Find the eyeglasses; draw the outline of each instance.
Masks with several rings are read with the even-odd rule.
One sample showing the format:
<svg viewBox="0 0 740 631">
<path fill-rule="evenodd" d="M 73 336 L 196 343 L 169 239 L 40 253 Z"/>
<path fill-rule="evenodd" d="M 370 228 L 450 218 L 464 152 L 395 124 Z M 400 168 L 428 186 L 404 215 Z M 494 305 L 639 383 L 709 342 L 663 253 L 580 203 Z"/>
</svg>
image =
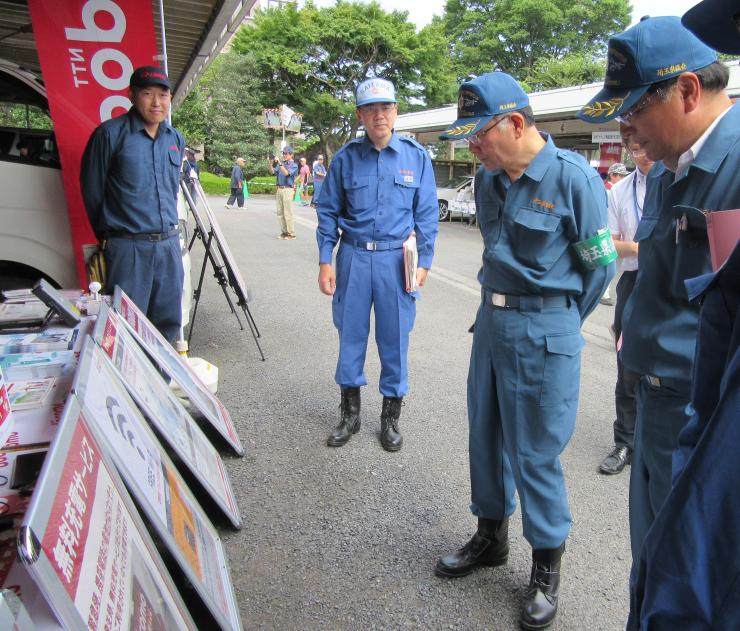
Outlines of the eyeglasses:
<svg viewBox="0 0 740 631">
<path fill-rule="evenodd" d="M 489 127 L 467 137 L 469 144 L 477 145 L 481 143 L 484 137 L 502 121 L 509 116 L 504 116 L 498 119 L 497 119 L 495 123 Z"/>
</svg>

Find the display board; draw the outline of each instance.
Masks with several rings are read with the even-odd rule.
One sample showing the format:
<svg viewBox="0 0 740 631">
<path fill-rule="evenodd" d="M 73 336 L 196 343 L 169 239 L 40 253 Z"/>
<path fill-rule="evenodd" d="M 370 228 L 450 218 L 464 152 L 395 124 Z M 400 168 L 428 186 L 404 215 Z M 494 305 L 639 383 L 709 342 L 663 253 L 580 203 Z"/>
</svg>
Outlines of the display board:
<svg viewBox="0 0 740 631">
<path fill-rule="evenodd" d="M 0 447 L 5 444 L 13 429 L 13 421 L 7 387 L 1 367 L 0 369 Z"/>
<path fill-rule="evenodd" d="M 91 342 L 83 349 L 74 389 L 96 438 L 105 447 L 128 489 L 200 598 L 222 630 L 240 630 L 241 626 L 225 553 L 219 536 L 127 392 L 110 360 L 100 347 Z"/>
<path fill-rule="evenodd" d="M 75 397 L 69 397 L 58 433 L 40 476 L 38 485 L 20 532 L 18 548 L 20 557 L 64 627 L 71 630 L 119 630 L 134 631 L 197 630 L 194 623 L 104 447 L 97 441 Z"/>
<path fill-rule="evenodd" d="M 200 485 L 211 497 L 235 528 L 241 527 L 241 520 L 229 479 L 220 456 L 147 357 L 117 313 L 103 304 L 92 337 L 111 359 L 122 381 L 133 398 L 155 428 L 159 436 L 170 446 Z M 76 382 L 75 388 L 84 386 L 84 383 Z"/>
<path fill-rule="evenodd" d="M 178 383 L 188 396 L 194 407 L 198 409 L 238 455 L 243 455 L 243 449 L 230 415 L 219 399 L 212 394 L 184 358 L 179 355 L 120 287 L 116 285 L 113 301 L 113 307 L 126 323 L 130 331 L 142 346 L 168 375 Z"/>
</svg>

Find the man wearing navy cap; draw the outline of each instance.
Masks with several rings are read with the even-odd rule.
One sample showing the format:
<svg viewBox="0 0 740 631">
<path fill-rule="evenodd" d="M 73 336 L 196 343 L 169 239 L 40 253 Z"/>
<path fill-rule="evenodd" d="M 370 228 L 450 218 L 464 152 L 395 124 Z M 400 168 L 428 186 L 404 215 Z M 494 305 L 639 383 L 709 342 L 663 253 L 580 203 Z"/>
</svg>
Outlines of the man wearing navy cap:
<svg viewBox="0 0 740 631">
<path fill-rule="evenodd" d="M 278 220 L 282 231 L 277 237 L 282 240 L 292 240 L 296 239 L 292 206 L 294 193 L 295 178 L 299 169 L 298 165 L 293 159 L 294 152 L 290 145 L 285 145 L 282 150 L 282 163 L 277 157 L 268 159 L 268 166 L 270 173 L 276 175 L 276 196 Z"/>
<path fill-rule="evenodd" d="M 740 408 L 740 241 L 734 251 L 716 272 L 685 281 L 688 297 L 701 305 L 692 382 L 692 417 L 679 435 L 679 447 L 673 456 L 672 487 L 645 539 L 631 589 L 628 629 L 650 628 L 735 629 L 740 627 L 740 601 L 737 590 L 740 573 L 740 549 L 736 538 L 740 527 L 740 504 L 737 500 L 737 481 L 740 475 L 737 447 L 740 442 L 739 412 Z M 683 16 L 682 23 L 706 43 L 722 53 L 740 54 L 740 2 L 736 0 L 704 0 Z M 730 237 L 736 241 L 740 235 L 740 227 Z"/>
<path fill-rule="evenodd" d="M 417 292 L 406 292 L 403 243 L 415 232 L 418 251 L 417 285 L 423 286 L 431 266 L 438 227 L 436 188 L 431 161 L 426 151 L 413 139 L 397 135 L 393 128 L 397 115 L 395 89 L 391 81 L 373 77 L 359 84 L 356 91 L 357 115 L 365 130 L 365 136 L 351 141 L 335 154 L 319 197 L 315 199 L 318 218 L 317 239 L 319 250 L 319 290 L 332 297 L 333 321 L 339 332 L 339 355 L 335 376 L 341 392 L 341 420 L 327 440 L 329 446 L 342 447 L 360 428 L 360 388 L 367 384 L 364 367 L 372 307 L 375 317 L 375 334 L 381 365 L 379 390 L 383 396 L 380 441 L 385 450 L 393 452 L 401 450 L 403 440 L 399 426 L 402 401 L 408 390 L 407 358 L 410 333 L 415 319 Z M 332 254 L 337 242 L 336 273 L 332 264 Z"/>
<path fill-rule="evenodd" d="M 711 271 L 704 211 L 740 208 L 740 107 L 733 106 L 725 90 L 729 74 L 714 52 L 681 25 L 679 17 L 645 18 L 632 28 L 609 39 L 607 74 L 603 90 L 577 114 L 586 122 L 599 123 L 616 118 L 620 122 L 622 136 L 643 147 L 649 159 L 658 161 L 649 173 L 643 215 L 634 238 L 638 245 L 638 277 L 623 314 L 623 343 L 620 356 L 625 367 L 642 376 L 636 390 L 636 421 L 630 487 L 630 529 L 634 576 L 645 536 L 671 488 L 671 457 L 678 444 L 678 435 L 687 423 L 699 307 L 689 301 L 683 281 Z"/>
<path fill-rule="evenodd" d="M 181 167 L 185 143 L 181 134 L 167 123 L 171 100 L 171 87 L 167 76 L 159 67 L 145 66 L 136 69 L 130 79 L 129 97 L 133 105 L 127 114 L 102 122 L 91 135 L 82 158 L 80 180 L 82 194 L 91 225 L 103 248 L 107 275 L 105 292 L 112 293 L 116 284 L 122 288 L 168 340 L 173 341 L 180 331 L 182 315 L 181 306 L 183 271 L 179 239 L 177 203 Z"/>
<path fill-rule="evenodd" d="M 595 307 L 614 274 L 616 254 L 607 225 L 606 193 L 601 178 L 580 155 L 556 148 L 551 139 L 537 131 L 527 95 L 510 75 L 495 71 L 463 84 L 459 90 L 458 119 L 440 138 L 452 140 L 468 138 L 470 150 L 482 164 L 475 177 L 476 212 L 484 244 L 483 265 L 478 275 L 482 298 L 475 322 L 468 379 L 469 449 L 471 484 L 471 510 L 478 519 L 478 530 L 463 548 L 438 560 L 435 572 L 444 577 L 461 577 L 480 567 L 504 565 L 508 558 L 508 519 L 515 509 L 515 490 L 522 506 L 524 536 L 532 547 L 532 572 L 519 624 L 527 630 L 549 627 L 557 612 L 561 559 L 572 521 L 559 457 L 573 433 L 579 392 L 582 322 Z"/>
</svg>

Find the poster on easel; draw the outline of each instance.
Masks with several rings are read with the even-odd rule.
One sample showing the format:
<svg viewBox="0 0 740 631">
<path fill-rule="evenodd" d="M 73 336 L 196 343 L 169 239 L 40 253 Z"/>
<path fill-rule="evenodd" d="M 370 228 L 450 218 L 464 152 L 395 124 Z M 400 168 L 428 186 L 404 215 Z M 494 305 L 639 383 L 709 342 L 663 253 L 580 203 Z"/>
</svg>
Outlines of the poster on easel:
<svg viewBox="0 0 740 631">
<path fill-rule="evenodd" d="M 68 630 L 119 631 L 197 629 L 121 479 L 105 450 L 96 439 L 75 397 L 69 397 L 60 428 L 41 474 L 38 486 L 21 528 L 18 545 L 19 557 L 63 626 Z"/>
<path fill-rule="evenodd" d="M 213 395 L 207 387 L 190 366 L 165 339 L 120 287 L 116 285 L 113 301 L 113 308 L 119 313 L 133 335 L 142 346 L 167 374 L 170 378 L 174 379 L 187 395 L 190 401 L 205 417 L 238 455 L 243 455 L 244 451 L 229 413 L 217 397 Z"/>
<path fill-rule="evenodd" d="M 84 347 L 74 391 L 97 440 L 105 447 L 128 489 L 200 598 L 219 628 L 225 631 L 240 631 L 241 625 L 225 552 L 218 534 L 127 392 L 109 358 L 96 343 L 89 343 Z"/>
<path fill-rule="evenodd" d="M 129 392 L 155 429 L 160 438 L 175 452 L 182 463 L 195 478 L 200 486 L 213 500 L 235 528 L 241 527 L 241 518 L 226 470 L 219 454 L 197 424 L 188 413 L 130 333 L 119 314 L 103 304 L 92 337 L 108 356 Z"/>
</svg>

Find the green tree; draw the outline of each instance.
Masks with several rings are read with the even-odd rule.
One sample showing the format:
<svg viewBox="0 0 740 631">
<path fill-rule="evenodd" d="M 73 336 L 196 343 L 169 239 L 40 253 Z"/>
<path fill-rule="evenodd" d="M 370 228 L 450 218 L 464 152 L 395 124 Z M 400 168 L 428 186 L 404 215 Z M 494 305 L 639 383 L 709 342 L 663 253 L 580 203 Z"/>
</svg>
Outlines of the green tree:
<svg viewBox="0 0 740 631">
<path fill-rule="evenodd" d="M 293 4 L 260 12 L 256 15 L 253 27 L 242 27 L 231 44 L 234 51 L 253 53 L 256 60 L 264 94 L 271 98 L 262 105 L 272 108 L 284 103 L 303 114 L 303 132 L 316 137 L 323 153 L 330 155 L 356 134 L 358 123 L 355 117 L 354 88 L 366 77 L 381 76 L 395 82 L 399 99 L 399 110 L 404 111 L 414 105 L 436 105 L 439 98 L 447 98 L 443 80 L 429 82 L 426 90 L 424 80 L 444 70 L 446 51 L 444 35 L 440 27 L 430 41 L 424 41 L 409 21 L 406 11 L 385 12 L 376 2 L 364 3 L 338 0 L 335 6 L 318 9 L 311 1 L 299 10 Z M 453 76 L 448 68 L 450 85 Z"/>
<path fill-rule="evenodd" d="M 526 91 L 538 91 L 570 86 L 581 85 L 596 82 L 603 79 L 605 71 L 605 64 L 603 60 L 595 58 L 589 53 L 576 53 L 560 58 L 552 56 L 538 59 L 531 70 L 521 82 Z"/>
<path fill-rule="evenodd" d="M 503 70 L 521 81 L 533 74 L 538 60 L 545 58 L 561 59 L 573 54 L 589 54 L 595 58 L 605 56 L 608 37 L 612 34 L 624 30 L 629 24 L 631 8 L 628 0 L 447 0 L 444 17 L 445 33 L 450 41 L 450 52 L 461 80 L 471 73 L 476 75 L 495 70 Z"/>
<path fill-rule="evenodd" d="M 245 159 L 245 172 L 249 174 L 261 173 L 265 170 L 266 158 L 271 149 L 268 133 L 262 124 L 262 109 L 259 85 L 255 75 L 254 61 L 249 55 L 231 52 L 219 55 L 204 74 L 198 85 L 188 96 L 173 117 L 173 122 L 184 135 L 187 142 L 194 144 L 205 142 L 205 159 L 210 168 L 218 167 L 222 171 L 228 172 L 237 156 Z"/>
</svg>

